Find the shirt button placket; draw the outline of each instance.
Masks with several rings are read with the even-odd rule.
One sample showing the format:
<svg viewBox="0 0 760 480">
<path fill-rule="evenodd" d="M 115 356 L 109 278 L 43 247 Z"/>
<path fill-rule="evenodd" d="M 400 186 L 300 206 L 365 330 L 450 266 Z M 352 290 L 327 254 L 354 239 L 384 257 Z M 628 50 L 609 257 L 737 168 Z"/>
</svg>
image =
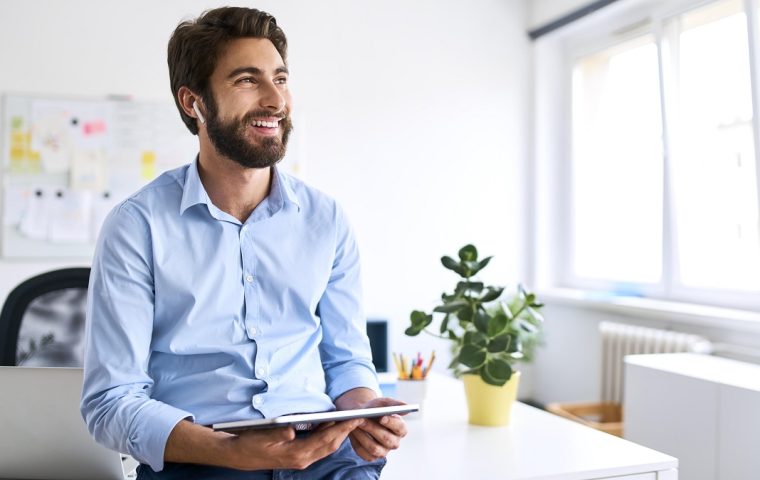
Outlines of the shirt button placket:
<svg viewBox="0 0 760 480">
<path fill-rule="evenodd" d="M 250 243 L 245 239 L 250 237 L 248 225 L 243 225 L 240 230 L 241 253 L 243 258 L 244 266 L 243 276 L 244 284 L 244 293 L 246 305 L 249 312 L 255 312 L 255 308 L 252 308 L 254 276 L 252 272 L 252 257 L 250 249 Z M 259 329 L 253 325 L 256 321 L 255 315 L 246 314 L 247 332 L 251 340 L 261 333 Z"/>
</svg>

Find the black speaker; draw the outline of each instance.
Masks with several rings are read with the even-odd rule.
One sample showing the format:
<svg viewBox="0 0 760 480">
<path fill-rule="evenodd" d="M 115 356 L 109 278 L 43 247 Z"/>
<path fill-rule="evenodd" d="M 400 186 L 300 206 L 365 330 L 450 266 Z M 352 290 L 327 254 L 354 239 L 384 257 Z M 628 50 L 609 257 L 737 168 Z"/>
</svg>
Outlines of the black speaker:
<svg viewBox="0 0 760 480">
<path fill-rule="evenodd" d="M 367 319 L 367 333 L 370 343 L 373 363 L 378 373 L 388 371 L 388 321 L 383 319 Z"/>
</svg>

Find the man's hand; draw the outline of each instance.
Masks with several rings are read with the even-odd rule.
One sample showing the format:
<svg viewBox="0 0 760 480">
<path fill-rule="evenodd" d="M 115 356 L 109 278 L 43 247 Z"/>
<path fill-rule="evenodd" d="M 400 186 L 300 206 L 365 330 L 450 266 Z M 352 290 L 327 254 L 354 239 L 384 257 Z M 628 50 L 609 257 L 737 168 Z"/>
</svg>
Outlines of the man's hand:
<svg viewBox="0 0 760 480">
<path fill-rule="evenodd" d="M 356 453 L 365 460 L 374 461 L 384 457 L 391 451 L 398 448 L 401 440 L 407 433 L 406 423 L 401 416 L 394 414 L 372 419 L 365 419 L 365 423 L 349 433 L 349 438 Z M 335 403 L 338 409 L 344 409 L 365 408 L 397 405 L 401 405 L 405 403 L 388 397 L 376 398 L 371 390 L 359 388 L 347 392 L 337 399 Z"/>
<path fill-rule="evenodd" d="M 296 469 L 301 470 L 306 468 L 313 463 L 335 452 L 352 431 L 367 421 L 362 419 L 356 419 L 332 424 L 316 430 L 304 438 L 296 438 L 294 429 L 290 427 L 264 430 L 250 430 L 244 431 L 232 439 L 233 449 L 237 454 L 240 464 L 233 465 L 233 468 L 243 470 Z"/>
<path fill-rule="evenodd" d="M 178 423 L 169 436 L 164 455 L 165 460 L 171 462 L 204 464 L 244 470 L 304 469 L 316 461 L 325 457 L 336 451 L 351 432 L 365 423 L 365 419 L 356 419 L 336 423 L 320 428 L 304 438 L 297 438 L 292 427 L 258 430 L 246 430 L 237 435 L 215 432 L 210 429 L 185 420 Z"/>
</svg>

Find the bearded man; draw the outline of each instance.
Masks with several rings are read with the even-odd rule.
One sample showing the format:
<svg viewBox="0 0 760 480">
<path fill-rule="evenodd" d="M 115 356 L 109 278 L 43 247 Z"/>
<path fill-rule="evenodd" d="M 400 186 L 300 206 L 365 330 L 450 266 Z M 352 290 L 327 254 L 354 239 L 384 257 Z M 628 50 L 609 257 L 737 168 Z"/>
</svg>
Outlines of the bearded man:
<svg viewBox="0 0 760 480">
<path fill-rule="evenodd" d="M 227 7 L 207 11 L 199 18 L 179 24 L 168 43 L 168 60 L 171 88 L 181 119 L 199 141 L 199 154 L 191 164 L 166 172 L 116 207 L 103 225 L 92 267 L 88 301 L 85 376 L 81 411 L 96 441 L 139 460 L 138 479 L 231 478 L 378 478 L 387 454 L 407 432 L 401 416 L 339 422 L 302 435 L 290 427 L 232 433 L 214 432 L 207 424 L 296 413 L 400 404 L 379 394 L 362 312 L 358 246 L 344 213 L 333 199 L 278 169 L 292 128 L 286 36 L 271 15 L 255 9 Z"/>
</svg>

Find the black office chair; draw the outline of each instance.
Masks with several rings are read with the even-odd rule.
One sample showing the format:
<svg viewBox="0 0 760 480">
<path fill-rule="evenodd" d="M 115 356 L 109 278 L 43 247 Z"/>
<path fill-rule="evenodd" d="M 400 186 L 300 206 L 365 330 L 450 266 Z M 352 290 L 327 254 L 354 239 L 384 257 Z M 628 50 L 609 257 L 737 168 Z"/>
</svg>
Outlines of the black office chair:
<svg viewBox="0 0 760 480">
<path fill-rule="evenodd" d="M 31 278 L 23 282 L 10 292 L 0 314 L 0 365 L 5 366 L 25 365 L 30 366 L 81 367 L 83 362 L 84 332 L 87 290 L 91 268 L 66 268 L 45 273 Z"/>
</svg>

